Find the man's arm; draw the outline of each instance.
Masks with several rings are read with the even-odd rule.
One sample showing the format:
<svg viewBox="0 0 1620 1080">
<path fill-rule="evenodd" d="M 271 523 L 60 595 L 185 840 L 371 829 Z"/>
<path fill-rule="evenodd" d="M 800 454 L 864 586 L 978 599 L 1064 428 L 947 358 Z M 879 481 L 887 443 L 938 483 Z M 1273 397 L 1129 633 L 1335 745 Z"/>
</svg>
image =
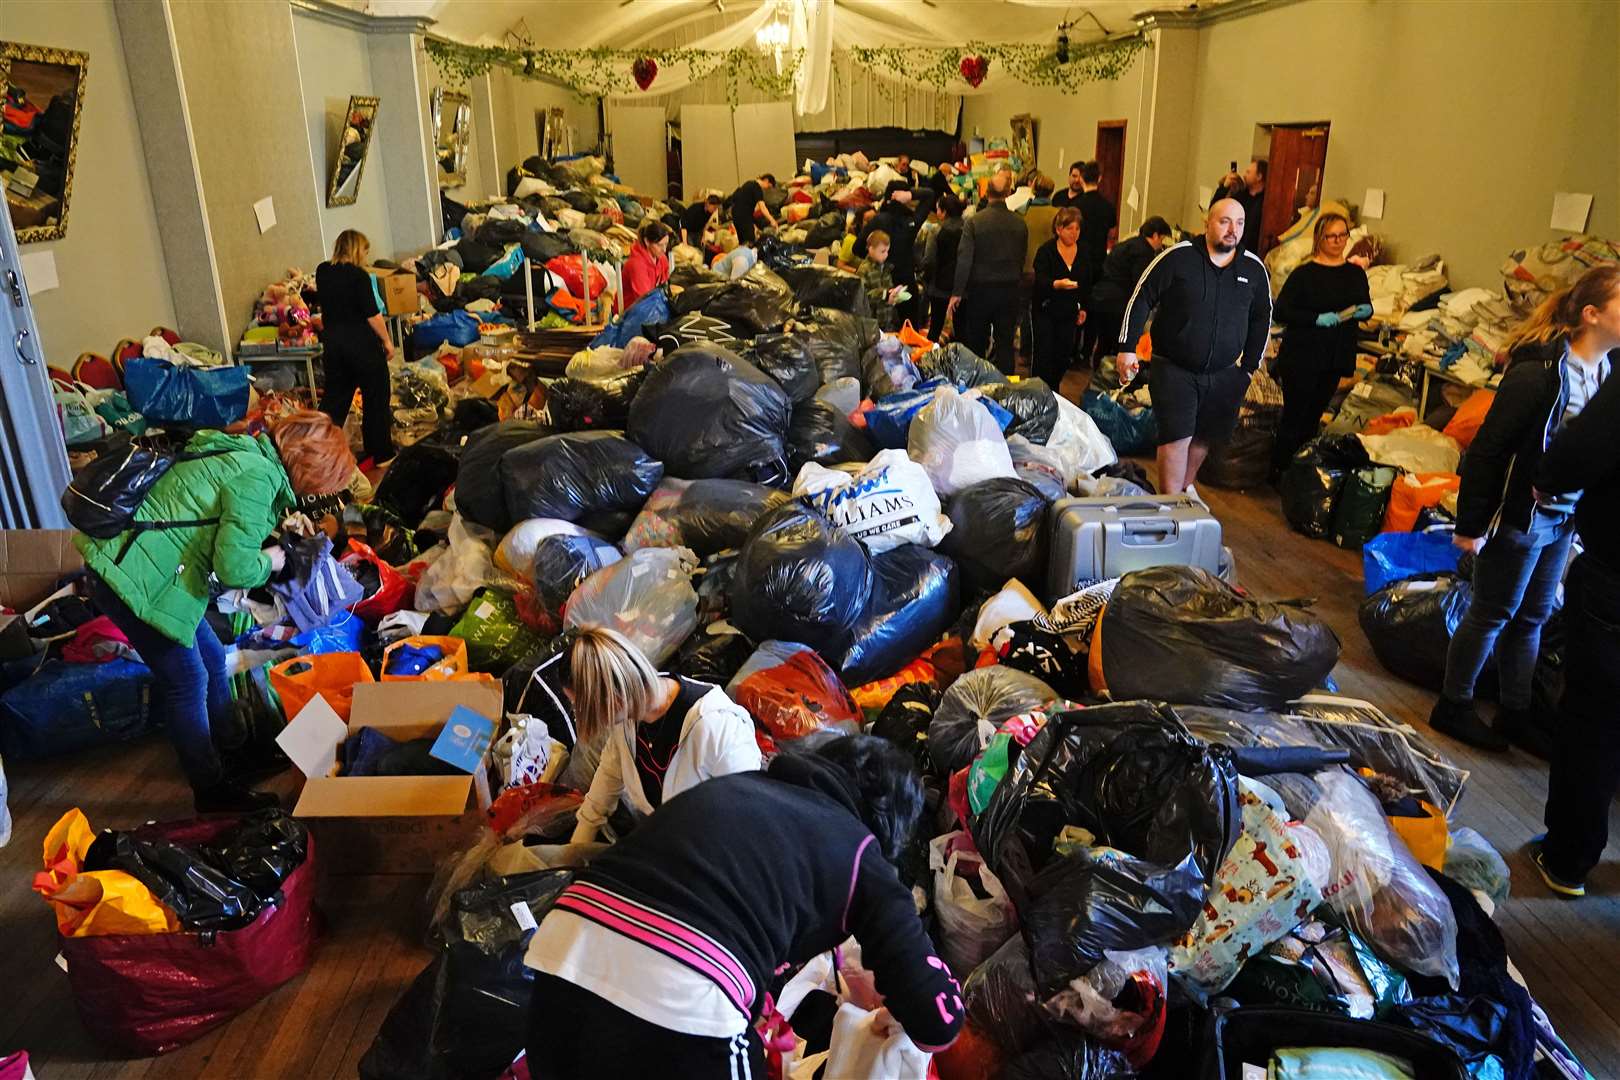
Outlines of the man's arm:
<svg viewBox="0 0 1620 1080">
<path fill-rule="evenodd" d="M 1268 341 L 1271 322 L 1272 304 L 1269 276 L 1264 264 L 1258 257 L 1249 256 L 1260 270 L 1259 277 L 1251 279 L 1251 295 L 1248 332 L 1241 362 L 1244 371 L 1250 374 L 1255 372 L 1264 356 Z"/>
<path fill-rule="evenodd" d="M 958 300 L 965 292 L 969 279 L 974 253 L 975 222 L 971 220 L 965 224 L 959 241 L 954 285 L 952 291 L 952 300 Z"/>
<path fill-rule="evenodd" d="M 1169 258 L 1172 252 L 1178 249 L 1178 245 L 1161 251 L 1148 266 L 1136 283 L 1127 304 L 1117 344 L 1120 352 L 1132 352 L 1136 343 L 1140 339 L 1148 318 L 1173 279 L 1174 270 Z"/>
</svg>

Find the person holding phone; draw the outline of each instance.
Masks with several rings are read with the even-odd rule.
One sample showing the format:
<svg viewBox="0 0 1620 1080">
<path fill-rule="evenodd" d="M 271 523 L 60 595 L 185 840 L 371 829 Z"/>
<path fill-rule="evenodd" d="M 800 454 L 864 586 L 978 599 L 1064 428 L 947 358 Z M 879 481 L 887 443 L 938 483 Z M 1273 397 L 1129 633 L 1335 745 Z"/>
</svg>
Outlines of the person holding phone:
<svg viewBox="0 0 1620 1080">
<path fill-rule="evenodd" d="M 1239 247 L 1243 251 L 1261 254 L 1261 227 L 1269 166 L 1266 159 L 1255 157 L 1240 175 L 1235 160 L 1230 163 L 1228 173 L 1216 184 L 1216 199 L 1229 198 L 1238 201 L 1244 210 L 1245 224 Z"/>
<path fill-rule="evenodd" d="M 1033 375 L 1044 380 L 1053 391 L 1057 391 L 1073 359 L 1077 329 L 1086 319 L 1081 299 L 1088 294 L 1090 285 L 1089 270 L 1080 249 L 1081 211 L 1071 206 L 1058 209 L 1052 223 L 1052 235 L 1036 252 L 1033 264 L 1032 321 L 1034 332 L 1034 352 Z"/>
<path fill-rule="evenodd" d="M 1454 543 L 1475 556 L 1472 600 L 1449 645 L 1443 691 L 1430 716 L 1431 727 L 1480 749 L 1501 751 L 1514 741 L 1546 757 L 1548 739 L 1531 721 L 1531 690 L 1543 626 L 1551 614 L 1568 559 L 1580 490 L 1538 491 L 1531 482 L 1544 451 L 1584 409 L 1611 371 L 1610 351 L 1620 347 L 1620 265 L 1605 264 L 1590 269 L 1572 285 L 1549 296 L 1515 332 L 1509 343 L 1510 361 L 1492 404 L 1462 463 Z M 1474 701 L 1475 682 L 1493 650 L 1497 660 L 1501 709 L 1493 728 L 1480 717 Z"/>
<path fill-rule="evenodd" d="M 1296 451 L 1317 433 L 1323 413 L 1342 378 L 1355 372 L 1356 323 L 1373 315 L 1366 270 L 1346 259 L 1350 226 L 1347 217 L 1331 212 L 1320 215 L 1314 227 L 1314 252 L 1312 258 L 1292 271 L 1285 281 L 1275 303 L 1275 319 L 1285 327 L 1281 348 L 1272 368 L 1285 396 L 1274 449 L 1272 476 L 1278 478 Z"/>
</svg>

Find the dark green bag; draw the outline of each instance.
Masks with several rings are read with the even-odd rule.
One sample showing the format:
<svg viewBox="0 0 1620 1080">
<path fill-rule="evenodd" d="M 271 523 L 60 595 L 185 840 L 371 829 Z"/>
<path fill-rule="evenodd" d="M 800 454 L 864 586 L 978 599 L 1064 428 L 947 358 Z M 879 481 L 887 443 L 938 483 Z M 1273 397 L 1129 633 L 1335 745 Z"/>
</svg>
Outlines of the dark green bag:
<svg viewBox="0 0 1620 1080">
<path fill-rule="evenodd" d="M 1359 549 L 1381 531 L 1392 488 L 1399 471 L 1392 467 L 1375 466 L 1356 470 L 1347 476 L 1334 510 L 1332 533 L 1334 541 L 1341 548 Z"/>
</svg>

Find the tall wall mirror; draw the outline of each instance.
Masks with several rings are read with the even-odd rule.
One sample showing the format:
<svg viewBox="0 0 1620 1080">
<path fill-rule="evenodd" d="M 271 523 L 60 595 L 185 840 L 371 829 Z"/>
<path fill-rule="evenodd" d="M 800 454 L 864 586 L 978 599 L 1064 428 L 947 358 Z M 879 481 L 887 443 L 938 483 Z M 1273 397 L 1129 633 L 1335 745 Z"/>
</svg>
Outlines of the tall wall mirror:
<svg viewBox="0 0 1620 1080">
<path fill-rule="evenodd" d="M 327 207 L 351 205 L 356 201 L 366 159 L 373 136 L 379 101 L 376 97 L 351 95 L 339 134 L 338 151 L 327 194 Z"/>
<path fill-rule="evenodd" d="M 439 169 L 439 182 L 441 187 L 451 188 L 463 186 L 466 182 L 466 165 L 470 142 L 471 108 L 467 95 L 436 88 L 431 97 L 431 116 L 436 138 L 436 153 Z"/>
<path fill-rule="evenodd" d="M 0 85 L 4 86 L 3 123 L 0 127 L 0 180 L 18 243 L 46 241 L 65 237 L 80 120 L 82 116 L 88 56 L 84 52 L 0 41 Z"/>
</svg>

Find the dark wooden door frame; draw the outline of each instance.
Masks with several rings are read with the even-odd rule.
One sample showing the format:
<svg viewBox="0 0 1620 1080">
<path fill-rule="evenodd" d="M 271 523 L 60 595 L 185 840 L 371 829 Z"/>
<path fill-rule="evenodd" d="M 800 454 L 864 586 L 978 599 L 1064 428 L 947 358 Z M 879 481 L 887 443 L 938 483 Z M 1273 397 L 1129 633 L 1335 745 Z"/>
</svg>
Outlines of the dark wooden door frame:
<svg viewBox="0 0 1620 1080">
<path fill-rule="evenodd" d="M 1114 206 L 1117 212 L 1123 204 L 1123 177 L 1127 124 L 1127 119 L 1098 121 L 1094 158 L 1102 171 L 1098 189 Z M 1108 150 L 1105 158 L 1105 144 Z"/>
</svg>

